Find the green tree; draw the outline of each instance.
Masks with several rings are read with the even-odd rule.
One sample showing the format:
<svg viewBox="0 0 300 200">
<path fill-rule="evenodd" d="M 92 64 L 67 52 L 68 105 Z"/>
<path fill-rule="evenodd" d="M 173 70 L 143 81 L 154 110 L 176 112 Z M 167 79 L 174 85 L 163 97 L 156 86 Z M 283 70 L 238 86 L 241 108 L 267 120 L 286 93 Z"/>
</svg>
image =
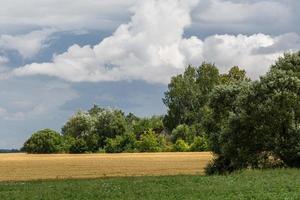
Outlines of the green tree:
<svg viewBox="0 0 300 200">
<path fill-rule="evenodd" d="M 277 69 L 287 71 L 292 71 L 299 79 L 300 77 L 300 51 L 293 53 L 285 53 L 284 56 L 280 57 L 276 62 L 275 64 L 271 66 L 271 70 Z"/>
<path fill-rule="evenodd" d="M 188 125 L 184 124 L 182 124 L 178 125 L 175 129 L 174 128 L 171 134 L 172 136 L 172 141 L 175 142 L 180 139 L 185 141 L 186 142 L 191 143 L 193 140 L 195 136 L 195 135 Z"/>
<path fill-rule="evenodd" d="M 32 135 L 24 144 L 22 150 L 26 151 L 28 153 L 39 153 L 43 154 L 50 153 L 58 153 L 62 151 L 63 145 L 63 140 L 61 135 L 55 131 L 50 129 L 43 129 L 32 134 Z"/>
<path fill-rule="evenodd" d="M 180 152 L 185 152 L 189 151 L 189 145 L 183 140 L 182 139 L 178 139 L 173 146 L 173 151 Z"/>
<path fill-rule="evenodd" d="M 107 138 L 113 138 L 117 136 L 117 135 L 121 135 L 125 133 L 127 129 L 127 125 L 125 117 L 123 112 L 119 110 L 114 110 L 106 109 L 108 110 L 103 110 L 95 115 L 95 131 L 98 135 L 99 137 L 99 144 L 100 148 L 105 146 L 105 142 Z"/>
<path fill-rule="evenodd" d="M 135 121 L 131 124 L 132 128 L 132 130 L 136 135 L 138 137 L 146 131 L 150 129 L 151 129 L 158 134 L 162 132 L 164 128 L 163 122 L 161 116 L 153 116 L 149 118 L 142 118 L 137 121 Z"/>
<path fill-rule="evenodd" d="M 165 98 L 163 100 L 164 104 L 168 107 L 168 112 L 164 119 L 164 123 L 167 128 L 171 130 L 177 126 L 177 125 L 185 123 L 187 121 L 192 122 L 194 117 L 194 114 L 199 106 L 198 107 L 198 102 L 197 98 L 199 94 L 198 91 L 196 81 L 197 76 L 195 67 L 188 66 L 183 74 L 177 75 L 179 76 L 172 77 L 170 84 L 168 86 L 168 90 L 165 94 Z"/>
<path fill-rule="evenodd" d="M 153 130 L 149 129 L 151 130 L 146 131 L 142 134 L 140 139 L 137 143 L 138 150 L 141 152 L 157 152 L 162 151 L 161 145 L 156 134 Z"/>
<path fill-rule="evenodd" d="M 180 124 L 185 124 L 190 125 L 196 123 L 201 123 L 203 115 L 203 113 L 199 112 L 207 103 L 211 90 L 219 83 L 219 73 L 218 69 L 214 65 L 207 63 L 203 63 L 199 68 L 195 68 L 191 66 L 189 66 L 185 69 L 184 73 L 174 77 L 173 76 L 170 83 L 168 86 L 168 90 L 165 94 L 165 98 L 162 100 L 168 109 L 167 114 L 164 119 L 164 124 L 169 130 L 173 130 L 177 126 Z"/>
<path fill-rule="evenodd" d="M 238 66 L 235 66 L 231 68 L 227 74 L 222 74 L 221 77 L 221 83 L 224 84 L 237 83 L 235 82 L 249 81 L 247 82 L 251 81 L 250 78 L 247 77 L 246 72 L 245 70 L 240 70 Z"/>
<path fill-rule="evenodd" d="M 295 167 L 300 167 L 300 120 L 300 80 L 298 70 L 299 53 L 287 54 L 276 63 L 266 75 L 261 77 L 260 80 L 242 87 L 235 85 L 229 85 L 216 88 L 212 95 L 210 103 L 212 110 L 212 119 L 215 123 L 215 126 L 211 126 L 210 141 L 213 145 L 213 151 L 217 154 L 216 159 L 208 168 L 208 173 L 213 172 L 224 172 L 249 167 L 268 167 L 272 166 L 269 161 L 270 157 L 281 160 L 286 166 Z M 275 161 L 275 166 L 279 163 Z"/>
<path fill-rule="evenodd" d="M 106 142 L 105 151 L 108 153 L 112 153 L 129 152 L 134 152 L 136 149 L 136 143 L 137 141 L 135 135 L 132 133 L 126 133 L 123 135 L 119 135 L 114 138 L 108 138 Z"/>
<path fill-rule="evenodd" d="M 74 143 L 71 146 L 69 152 L 70 150 L 70 153 L 78 154 L 79 153 L 84 153 L 88 151 L 88 147 L 85 140 L 81 138 L 77 139 L 76 139 Z"/>
<path fill-rule="evenodd" d="M 206 136 L 196 136 L 194 139 L 194 140 L 190 147 L 190 151 L 196 152 L 207 151 L 209 150 L 208 139 Z"/>
<path fill-rule="evenodd" d="M 91 134 L 91 133 L 93 130 L 94 125 L 94 121 L 92 117 L 91 117 L 89 113 L 81 111 L 80 111 L 75 114 L 75 115 L 71 117 L 63 127 L 62 130 L 62 134 L 65 135 L 71 136 L 75 138 L 78 137 L 80 137 Z"/>
</svg>

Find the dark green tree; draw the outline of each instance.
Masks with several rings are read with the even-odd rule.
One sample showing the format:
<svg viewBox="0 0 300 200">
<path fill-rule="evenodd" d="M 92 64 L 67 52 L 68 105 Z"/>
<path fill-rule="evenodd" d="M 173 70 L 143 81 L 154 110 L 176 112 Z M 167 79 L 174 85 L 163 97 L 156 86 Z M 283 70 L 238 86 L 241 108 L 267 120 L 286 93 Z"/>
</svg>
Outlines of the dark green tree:
<svg viewBox="0 0 300 200">
<path fill-rule="evenodd" d="M 70 153 L 72 153 L 76 154 L 88 152 L 88 148 L 87 144 L 85 140 L 81 138 L 77 139 L 76 139 L 74 143 L 70 146 Z"/>
<path fill-rule="evenodd" d="M 24 144 L 22 150 L 28 153 L 39 153 L 43 154 L 50 153 L 58 153 L 63 151 L 63 139 L 61 135 L 55 131 L 50 129 L 43 129 L 32 134 L 32 135 Z"/>
</svg>

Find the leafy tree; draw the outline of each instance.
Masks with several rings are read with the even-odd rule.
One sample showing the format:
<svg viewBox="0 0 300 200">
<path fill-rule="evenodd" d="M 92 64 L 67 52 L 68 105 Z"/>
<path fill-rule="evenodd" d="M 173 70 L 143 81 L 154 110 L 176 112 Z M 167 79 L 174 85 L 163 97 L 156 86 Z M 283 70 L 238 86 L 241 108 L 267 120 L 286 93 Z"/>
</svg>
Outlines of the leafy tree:
<svg viewBox="0 0 300 200">
<path fill-rule="evenodd" d="M 92 108 L 88 110 L 88 113 L 92 116 L 96 116 L 100 113 L 104 112 L 106 109 L 101 107 L 97 105 L 93 105 L 93 107 Z"/>
<path fill-rule="evenodd" d="M 208 140 L 207 137 L 203 136 L 196 136 L 194 139 L 194 140 L 190 147 L 190 151 L 196 152 L 207 151 L 209 150 Z"/>
<path fill-rule="evenodd" d="M 126 122 L 129 124 L 133 124 L 139 121 L 141 119 L 132 113 L 128 113 L 130 114 L 126 115 Z"/>
<path fill-rule="evenodd" d="M 173 150 L 177 152 L 185 152 L 189 151 L 189 146 L 184 140 L 180 139 L 178 139 L 175 143 L 173 147 Z"/>
<path fill-rule="evenodd" d="M 240 108 L 237 104 L 237 99 L 248 95 L 248 92 L 252 86 L 251 83 L 245 82 L 240 82 L 240 83 L 221 85 L 215 87 L 210 96 L 209 104 L 211 113 L 207 116 L 207 120 L 205 124 L 205 128 L 209 138 L 211 142 L 210 143 L 212 150 L 216 153 L 221 153 L 221 148 L 222 144 L 226 143 L 227 139 L 227 136 L 224 136 L 224 132 L 227 128 L 231 114 L 236 112 Z"/>
<path fill-rule="evenodd" d="M 246 82 L 252 81 L 246 75 L 246 71 L 244 70 L 239 69 L 239 67 L 238 66 L 234 66 L 229 70 L 228 74 L 222 74 L 221 77 L 221 83 L 224 84 L 236 83 L 237 82 L 248 81 Z"/>
<path fill-rule="evenodd" d="M 108 138 L 106 143 L 105 150 L 108 153 L 114 153 L 127 152 L 131 152 L 135 151 L 136 147 L 136 143 L 137 141 L 134 134 L 132 133 L 126 133 L 123 135 L 119 135 L 114 138 Z"/>
<path fill-rule="evenodd" d="M 97 152 L 99 149 L 99 143 L 100 139 L 98 135 L 98 134 L 92 132 L 92 133 L 85 135 L 81 137 L 78 137 L 84 140 L 85 141 L 89 152 Z"/>
<path fill-rule="evenodd" d="M 71 145 L 70 149 L 70 153 L 84 153 L 88 151 L 88 147 L 85 140 L 81 138 L 77 139 L 76 139 L 74 143 Z"/>
<path fill-rule="evenodd" d="M 65 135 L 63 136 L 62 137 L 62 152 L 65 153 L 69 153 L 70 151 L 70 147 L 75 143 L 76 139 L 74 137 L 66 135 Z"/>
<path fill-rule="evenodd" d="M 180 124 L 182 125 L 178 125 L 175 129 L 173 129 L 171 136 L 172 134 L 172 141 L 175 142 L 180 139 L 185 141 L 186 142 L 191 143 L 193 140 L 195 136 L 193 132 L 188 125 L 184 124 Z"/>
<path fill-rule="evenodd" d="M 265 140 L 267 150 L 272 152 L 280 158 L 289 166 L 300 166 L 300 88 L 300 80 L 297 71 L 285 70 L 279 70 L 273 68 L 272 71 L 262 78 L 260 84 L 258 84 L 256 89 L 258 98 L 256 98 L 258 110 L 251 112 L 256 115 L 260 115 L 261 118 L 255 118 L 255 126 L 256 130 L 259 135 L 265 135 L 270 136 Z M 290 59 L 289 55 L 286 59 Z"/>
<path fill-rule="evenodd" d="M 168 90 L 165 94 L 165 98 L 163 100 L 164 104 L 168 107 L 168 112 L 164 119 L 164 124 L 170 131 L 178 125 L 186 122 L 190 122 L 194 121 L 194 115 L 198 108 L 199 108 L 198 103 L 199 90 L 196 82 L 197 74 L 196 70 L 193 66 L 188 66 L 183 74 L 177 75 L 179 76 L 172 77 L 170 84 L 168 86 Z"/>
<path fill-rule="evenodd" d="M 173 130 L 177 126 L 180 124 L 185 124 L 190 125 L 196 123 L 202 122 L 203 113 L 199 112 L 207 103 L 208 98 L 211 91 L 219 82 L 219 73 L 218 69 L 214 65 L 207 63 L 203 63 L 199 68 L 195 68 L 191 66 L 187 67 L 184 73 L 174 77 L 173 76 L 170 83 L 168 86 L 168 90 L 165 94 L 165 98 L 163 100 L 164 104 L 168 107 L 168 112 L 164 119 L 164 124 L 169 130 Z"/>
<path fill-rule="evenodd" d="M 276 63 L 266 75 L 261 77 L 261 79 L 250 84 L 246 87 L 241 85 L 237 86 L 229 85 L 216 88 L 212 96 L 210 103 L 212 110 L 212 121 L 216 122 L 210 133 L 210 141 L 213 145 L 213 151 L 217 154 L 216 159 L 208 168 L 208 173 L 215 172 L 221 173 L 238 169 L 249 167 L 270 167 L 268 160 L 270 156 L 274 159 L 280 159 L 286 166 L 295 167 L 300 167 L 300 125 L 300 79 L 298 75 L 299 61 L 299 53 L 287 54 Z"/>
<path fill-rule="evenodd" d="M 28 153 L 40 153 L 44 154 L 49 153 L 58 153 L 62 151 L 63 141 L 62 136 L 58 133 L 53 130 L 49 129 L 43 129 L 32 134 L 32 136 L 25 142 L 23 147 L 22 149 Z"/>
<path fill-rule="evenodd" d="M 95 115 L 95 131 L 98 135 L 100 139 L 99 144 L 100 147 L 104 147 L 105 145 L 106 138 L 113 138 L 117 136 L 117 135 L 121 135 L 125 133 L 127 128 L 127 125 L 124 113 L 119 110 L 103 110 Z"/>
<path fill-rule="evenodd" d="M 208 63 L 203 63 L 197 70 L 197 77 L 196 81 L 200 89 L 201 95 L 200 97 L 201 105 L 205 105 L 207 103 L 209 95 L 212 90 L 215 86 L 219 84 L 220 80 L 219 70 L 218 69 L 215 65 Z"/>
<path fill-rule="evenodd" d="M 284 56 L 279 58 L 274 65 L 271 66 L 271 70 L 273 70 L 277 69 L 287 71 L 292 71 L 299 79 L 300 77 L 300 51 L 293 53 L 285 53 Z"/>
<path fill-rule="evenodd" d="M 164 128 L 163 122 L 161 116 L 153 116 L 149 118 L 142 118 L 137 121 L 133 121 L 135 122 L 131 124 L 132 128 L 132 130 L 136 135 L 138 137 L 146 131 L 150 129 L 151 129 L 158 134 L 162 132 Z"/>
<path fill-rule="evenodd" d="M 94 121 L 90 114 L 86 112 L 78 111 L 75 115 L 71 117 L 63 127 L 62 130 L 62 134 L 65 135 L 71 136 L 75 138 L 78 137 L 83 137 L 83 136 L 91 134 L 91 133 L 93 130 L 94 125 Z"/>
<path fill-rule="evenodd" d="M 140 139 L 137 143 L 138 150 L 141 152 L 157 152 L 162 151 L 161 145 L 159 141 L 157 136 L 154 131 L 150 129 L 151 130 L 146 131 L 142 134 Z"/>
</svg>

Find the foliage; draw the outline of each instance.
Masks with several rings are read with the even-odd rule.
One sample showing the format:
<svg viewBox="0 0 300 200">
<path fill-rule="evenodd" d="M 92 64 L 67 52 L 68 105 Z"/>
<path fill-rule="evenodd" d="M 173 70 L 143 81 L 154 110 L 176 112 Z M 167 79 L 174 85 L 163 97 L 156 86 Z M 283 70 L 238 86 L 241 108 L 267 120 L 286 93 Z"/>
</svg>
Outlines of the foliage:
<svg viewBox="0 0 300 200">
<path fill-rule="evenodd" d="M 199 68 L 195 68 L 191 66 L 188 66 L 183 74 L 178 75 L 172 78 L 170 83 L 168 86 L 168 90 L 165 94 L 165 98 L 163 100 L 164 104 L 168 107 L 168 112 L 164 119 L 164 125 L 170 130 L 172 130 L 180 124 L 192 125 L 193 123 L 201 121 L 202 117 L 202 113 L 199 113 L 202 107 L 206 105 L 210 91 L 219 83 L 219 74 L 218 69 L 213 64 L 203 63 Z"/>
<path fill-rule="evenodd" d="M 93 129 L 94 123 L 94 121 L 90 114 L 86 112 L 79 111 L 67 121 L 67 123 L 63 126 L 62 130 L 62 134 L 74 137 L 74 138 L 87 135 L 91 133 Z"/>
<path fill-rule="evenodd" d="M 117 135 L 116 138 L 108 138 L 106 144 L 105 148 L 105 152 L 109 153 L 113 153 L 130 152 L 134 152 L 136 147 L 135 148 L 136 144 L 137 141 L 134 134 L 132 133 L 126 133 L 123 135 Z"/>
<path fill-rule="evenodd" d="M 139 118 L 138 120 L 136 119 L 130 124 L 132 128 L 132 130 L 136 135 L 138 137 L 146 131 L 150 129 L 151 129 L 158 134 L 162 132 L 164 128 L 163 122 L 161 116 L 153 116 L 149 118 Z"/>
<path fill-rule="evenodd" d="M 299 61 L 299 53 L 292 54 L 287 54 L 282 58 L 279 59 L 269 72 L 258 81 L 246 84 L 229 85 L 216 87 L 211 96 L 210 104 L 212 111 L 211 120 L 215 124 L 210 126 L 209 136 L 213 151 L 218 155 L 215 161 L 209 167 L 209 173 L 215 171 L 219 173 L 245 168 L 257 168 L 275 166 L 279 164 L 294 167 L 300 167 L 300 122 L 300 80 L 298 75 Z M 270 155 L 277 162 L 267 160 L 265 155 Z"/>
<path fill-rule="evenodd" d="M 184 140 L 180 139 L 178 139 L 175 143 L 173 147 L 173 151 L 180 152 L 185 152 L 189 151 L 189 146 Z"/>
<path fill-rule="evenodd" d="M 161 142 L 159 142 L 158 138 L 155 132 L 151 129 L 147 131 L 146 131 L 142 134 L 140 139 L 137 143 L 137 147 L 140 152 L 158 152 L 162 151 L 162 146 Z"/>
<path fill-rule="evenodd" d="M 61 135 L 53 130 L 49 129 L 43 129 L 32 134 L 32 135 L 24 144 L 22 150 L 27 152 L 30 153 L 43 153 L 41 154 L 48 153 L 57 153 L 61 151 L 62 151 L 63 140 Z"/>
<path fill-rule="evenodd" d="M 105 142 L 107 138 L 113 138 L 117 136 L 117 135 L 121 135 L 125 133 L 127 128 L 127 125 L 125 117 L 123 112 L 119 110 L 114 110 L 109 109 L 105 110 L 102 110 L 99 112 L 95 114 L 95 131 L 98 135 L 100 139 L 99 142 L 99 147 L 103 147 L 105 146 Z"/>
<path fill-rule="evenodd" d="M 199 152 L 204 151 L 208 151 L 209 149 L 208 140 L 206 136 L 196 136 L 194 139 L 194 140 L 190 147 L 190 151 Z"/>
<path fill-rule="evenodd" d="M 184 124 L 182 124 L 178 125 L 175 129 L 174 128 L 171 134 L 172 136 L 172 141 L 175 142 L 180 139 L 185 141 L 189 143 L 191 143 L 193 141 L 194 137 L 195 136 L 193 132 L 188 125 Z"/>
<path fill-rule="evenodd" d="M 244 70 L 239 69 L 239 67 L 237 66 L 235 66 L 231 68 L 227 74 L 222 74 L 220 78 L 221 83 L 224 84 L 228 84 L 241 82 L 245 81 L 248 82 L 252 81 L 246 75 L 246 71 Z"/>
<path fill-rule="evenodd" d="M 81 138 L 77 139 L 76 139 L 74 143 L 70 146 L 70 153 L 84 153 L 88 151 L 88 147 L 86 141 Z"/>
</svg>

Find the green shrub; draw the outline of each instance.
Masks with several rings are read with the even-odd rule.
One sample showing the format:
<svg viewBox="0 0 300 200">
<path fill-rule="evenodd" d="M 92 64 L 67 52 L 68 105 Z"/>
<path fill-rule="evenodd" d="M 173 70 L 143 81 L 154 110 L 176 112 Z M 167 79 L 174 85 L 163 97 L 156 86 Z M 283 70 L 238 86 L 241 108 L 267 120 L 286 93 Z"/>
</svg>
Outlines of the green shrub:
<svg viewBox="0 0 300 200">
<path fill-rule="evenodd" d="M 130 152 L 134 152 L 135 151 L 136 139 L 134 134 L 132 133 L 127 133 L 123 135 L 119 135 L 114 138 L 108 138 L 106 142 L 105 151 L 105 152 L 110 153 Z"/>
<path fill-rule="evenodd" d="M 181 139 L 189 143 L 191 143 L 193 141 L 194 135 L 193 131 L 191 131 L 190 127 L 188 125 L 184 124 L 181 124 L 177 126 L 172 132 L 172 140 L 174 143 L 178 140 Z"/>
<path fill-rule="evenodd" d="M 179 138 L 173 146 L 173 151 L 180 152 L 184 152 L 189 151 L 189 146 L 184 140 L 180 139 Z"/>
<path fill-rule="evenodd" d="M 72 145 L 70 148 L 70 153 L 84 153 L 88 151 L 88 147 L 86 141 L 84 139 L 80 138 L 78 139 L 76 139 L 76 140 Z"/>
<path fill-rule="evenodd" d="M 63 136 L 62 139 L 62 143 L 61 147 L 62 153 L 69 153 L 70 149 L 71 146 L 75 143 L 76 139 L 74 137 L 70 136 Z"/>
<path fill-rule="evenodd" d="M 51 153 L 58 153 L 63 151 L 63 140 L 61 135 L 53 130 L 49 129 L 44 129 L 33 133 L 33 134 L 24 144 L 22 150 L 28 153 L 44 153 L 42 154 Z"/>
<path fill-rule="evenodd" d="M 157 137 L 157 136 L 153 130 L 151 129 L 147 131 L 146 131 L 142 134 L 140 139 L 137 143 L 138 150 L 141 152 L 158 152 L 162 151 L 162 149 Z"/>
<path fill-rule="evenodd" d="M 190 147 L 190 151 L 198 152 L 203 151 L 207 151 L 209 150 L 208 145 L 208 141 L 207 137 L 203 136 L 196 136 L 194 139 L 194 140 Z"/>
</svg>

